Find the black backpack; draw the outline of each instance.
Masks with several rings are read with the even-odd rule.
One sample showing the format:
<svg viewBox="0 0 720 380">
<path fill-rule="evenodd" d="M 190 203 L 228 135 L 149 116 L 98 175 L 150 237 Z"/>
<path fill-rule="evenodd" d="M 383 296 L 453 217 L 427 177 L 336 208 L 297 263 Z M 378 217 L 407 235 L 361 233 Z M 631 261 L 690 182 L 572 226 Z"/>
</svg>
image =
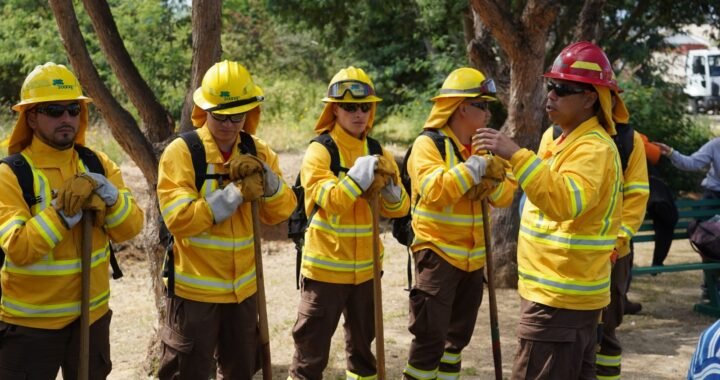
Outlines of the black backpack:
<svg viewBox="0 0 720 380">
<path fill-rule="evenodd" d="M 617 135 L 611 136 L 618 150 L 620 156 L 623 172 L 626 170 L 630 156 L 634 148 L 634 129 L 627 124 L 622 124 L 618 123 L 616 126 Z M 553 125 L 553 139 L 557 139 L 562 133 L 562 129 L 557 125 Z"/>
<path fill-rule="evenodd" d="M 35 196 L 34 189 L 34 179 L 32 169 L 24 156 L 20 153 L 16 153 L 0 159 L 0 164 L 6 164 L 11 168 L 17 179 L 21 189 L 23 197 L 29 208 L 42 201 L 40 196 Z M 105 176 L 105 170 L 97 156 L 92 150 L 79 144 L 75 144 L 74 148 L 83 162 L 91 172 Z M 124 277 L 115 255 L 113 245 L 109 242 L 110 256 L 110 264 L 112 268 L 112 275 L 113 279 L 118 279 Z M 0 267 L 4 266 L 5 255 L 4 251 L 0 247 Z M 3 293 L 0 287 L 0 296 Z"/>
<path fill-rule="evenodd" d="M 225 174 L 207 174 L 207 164 L 204 146 L 196 130 L 186 131 L 177 136 L 184 141 L 190 152 L 194 172 L 195 188 L 199 193 L 206 179 L 213 179 L 226 180 L 230 178 Z M 160 225 L 159 230 L 160 240 L 165 247 L 165 258 L 162 272 L 163 276 L 168 279 L 166 291 L 168 297 L 174 297 L 174 256 L 173 252 L 174 238 L 167 228 L 160 212 Z M 241 138 L 238 147 L 242 154 L 250 154 L 256 156 L 257 154 L 255 143 L 251 135 L 241 131 L 240 134 Z"/>
<path fill-rule="evenodd" d="M 309 217 L 305 213 L 304 190 L 300 178 L 300 173 L 298 173 L 293 190 L 296 196 L 297 202 L 296 207 L 288 220 L 288 237 L 292 239 L 295 244 L 296 250 L 296 286 L 299 290 L 300 269 L 302 262 L 302 255 L 304 243 L 304 236 L 310 221 L 319 208 L 317 204 L 314 205 Z M 350 169 L 340 166 L 340 156 L 338 148 L 335 142 L 330 135 L 326 131 L 312 139 L 310 143 L 316 142 L 324 146 L 329 153 L 331 158 L 330 169 L 336 177 L 341 172 L 346 172 Z M 383 155 L 382 148 L 378 141 L 368 136 L 367 141 L 370 155 Z"/>
<path fill-rule="evenodd" d="M 408 283 L 408 291 L 412 284 L 412 258 L 409 249 L 414 239 L 414 232 L 412 228 L 412 208 L 405 216 L 392 219 L 392 234 L 399 243 L 407 247 L 408 251 L 407 273 Z M 446 156 L 445 145 L 445 141 L 448 137 L 442 134 L 436 129 L 426 129 L 419 134 L 430 137 L 433 141 L 440 154 L 444 162 Z M 408 171 L 408 159 L 412 151 L 412 144 L 405 154 L 400 169 L 400 177 L 404 188 L 408 196 L 412 196 L 411 180 Z M 455 144 L 451 141 L 456 157 L 461 161 L 464 160 Z M 415 204 L 419 201 L 419 197 L 417 197 Z"/>
</svg>

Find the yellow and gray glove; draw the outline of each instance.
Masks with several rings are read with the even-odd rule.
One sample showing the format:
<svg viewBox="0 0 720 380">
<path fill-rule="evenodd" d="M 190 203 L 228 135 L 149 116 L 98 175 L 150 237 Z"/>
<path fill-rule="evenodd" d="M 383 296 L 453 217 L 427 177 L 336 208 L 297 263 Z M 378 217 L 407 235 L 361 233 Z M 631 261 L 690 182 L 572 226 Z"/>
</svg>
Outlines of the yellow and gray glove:
<svg viewBox="0 0 720 380">
<path fill-rule="evenodd" d="M 374 156 L 363 156 L 358 158 L 357 158 L 352 167 L 348 170 L 347 174 L 365 193 L 370 187 L 374 181 L 375 173 L 375 169 L 377 166 L 378 158 Z"/>
<path fill-rule="evenodd" d="M 243 200 L 246 202 L 251 202 L 260 198 L 264 195 L 265 191 L 264 186 L 263 173 L 253 173 L 236 182 L 242 194 Z"/>
<path fill-rule="evenodd" d="M 390 204 L 394 204 L 400 202 L 402 195 L 402 191 L 401 186 L 395 184 L 393 178 L 391 177 L 387 185 L 380 191 L 381 195 L 386 202 Z"/>
<path fill-rule="evenodd" d="M 247 154 L 244 154 L 234 157 L 224 165 L 228 169 L 229 179 L 234 182 L 242 179 L 254 173 L 262 173 L 263 169 L 263 163 L 260 159 L 253 155 Z"/>
<path fill-rule="evenodd" d="M 98 193 L 94 193 L 87 199 L 82 209 L 85 211 L 89 211 L 94 212 L 94 217 L 93 224 L 97 227 L 101 227 L 105 224 L 105 220 L 107 205 L 105 200 Z"/>
<path fill-rule="evenodd" d="M 473 180 L 473 184 L 476 185 L 480 183 L 481 179 L 485 174 L 487 165 L 487 160 L 483 157 L 476 155 L 472 155 L 462 164 L 467 168 L 470 173 Z"/>
<path fill-rule="evenodd" d="M 239 187 L 234 183 L 230 183 L 225 188 L 216 190 L 207 196 L 206 200 L 212 212 L 214 223 L 217 224 L 229 218 L 243 201 L 243 195 Z"/>
<path fill-rule="evenodd" d="M 106 206 L 113 206 L 117 201 L 119 194 L 117 187 L 112 183 L 102 174 L 90 172 L 86 174 L 93 178 L 97 184 L 94 192 L 104 201 Z"/>
<path fill-rule="evenodd" d="M 61 210 L 66 217 L 72 217 L 79 213 L 87 200 L 93 193 L 97 185 L 94 179 L 85 173 L 80 173 L 64 181 L 59 190 L 54 203 L 56 209 Z"/>
<path fill-rule="evenodd" d="M 272 169 L 268 164 L 263 162 L 264 174 L 263 172 L 264 186 L 264 190 L 263 197 L 269 197 L 275 195 L 278 191 L 280 187 L 280 178 Z"/>
</svg>

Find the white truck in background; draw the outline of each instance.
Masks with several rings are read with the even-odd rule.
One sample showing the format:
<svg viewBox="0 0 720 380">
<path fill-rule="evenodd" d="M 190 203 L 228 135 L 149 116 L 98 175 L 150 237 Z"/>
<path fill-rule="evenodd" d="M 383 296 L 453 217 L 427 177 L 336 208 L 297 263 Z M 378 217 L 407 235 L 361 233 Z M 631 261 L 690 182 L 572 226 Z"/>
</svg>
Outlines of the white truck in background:
<svg viewBox="0 0 720 380">
<path fill-rule="evenodd" d="M 691 50 L 687 53 L 685 73 L 686 73 L 686 82 L 683 90 L 688 96 L 688 112 L 695 114 L 700 112 L 718 114 L 720 113 L 720 50 L 716 48 L 711 49 L 703 49 Z"/>
</svg>

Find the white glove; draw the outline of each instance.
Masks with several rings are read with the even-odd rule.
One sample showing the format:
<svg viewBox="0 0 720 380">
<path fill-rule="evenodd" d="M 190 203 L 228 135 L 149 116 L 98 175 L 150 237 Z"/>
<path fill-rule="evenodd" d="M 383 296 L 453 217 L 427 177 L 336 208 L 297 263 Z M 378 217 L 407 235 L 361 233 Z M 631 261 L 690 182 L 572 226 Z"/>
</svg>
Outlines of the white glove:
<svg viewBox="0 0 720 380">
<path fill-rule="evenodd" d="M 392 178 L 389 183 L 381 190 L 381 195 L 386 202 L 393 204 L 400 202 L 402 194 L 401 186 L 395 184 Z"/>
<path fill-rule="evenodd" d="M 119 192 L 116 186 L 109 181 L 106 177 L 99 173 L 87 172 L 86 174 L 90 176 L 97 184 L 97 185 L 94 191 L 97 194 L 101 197 L 107 206 L 111 206 L 116 203 L 119 195 Z"/>
<path fill-rule="evenodd" d="M 487 162 L 483 157 L 477 155 L 473 155 L 464 162 L 464 164 L 469 171 L 473 179 L 473 184 L 476 185 L 480 183 L 482 177 L 485 175 Z"/>
<path fill-rule="evenodd" d="M 364 192 L 368 189 L 372 183 L 374 178 L 374 172 L 378 161 L 377 157 L 371 156 L 363 156 L 358 158 L 350 169 L 348 170 L 347 174 Z"/>
<path fill-rule="evenodd" d="M 206 200 L 213 214 L 214 223 L 217 224 L 225 220 L 231 216 L 242 202 L 243 198 L 242 194 L 239 189 L 234 183 L 230 183 L 223 189 L 216 190 L 206 197 Z"/>
<path fill-rule="evenodd" d="M 264 172 L 264 197 L 269 197 L 274 195 L 278 192 L 280 185 L 280 179 L 278 175 L 270 168 L 270 166 L 263 162 Z"/>
</svg>

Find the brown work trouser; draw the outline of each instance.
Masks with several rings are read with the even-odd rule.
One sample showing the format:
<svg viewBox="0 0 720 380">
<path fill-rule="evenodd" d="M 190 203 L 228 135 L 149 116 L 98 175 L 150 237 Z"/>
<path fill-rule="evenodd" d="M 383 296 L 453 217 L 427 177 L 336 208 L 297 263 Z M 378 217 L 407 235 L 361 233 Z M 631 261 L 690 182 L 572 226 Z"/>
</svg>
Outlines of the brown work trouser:
<svg viewBox="0 0 720 380">
<path fill-rule="evenodd" d="M 59 369 L 62 369 L 62 375 L 64 380 L 73 380 L 78 378 L 80 341 L 80 318 L 62 329 L 54 330 L 24 327 L 0 322 L 0 380 L 51 380 L 56 378 Z M 109 328 L 112 312 L 108 312 L 90 326 L 89 369 L 89 379 L 106 379 L 112 368 L 110 357 Z"/>
<path fill-rule="evenodd" d="M 253 295 L 240 303 L 223 304 L 198 302 L 176 297 L 169 298 L 167 304 L 167 319 L 160 332 L 162 343 L 161 361 L 158 376 L 161 380 L 171 379 L 176 380 L 207 380 L 211 374 L 215 360 L 217 360 L 217 379 L 249 380 L 257 370 L 258 332 L 257 295 Z"/>
<path fill-rule="evenodd" d="M 332 336 L 339 322 L 340 314 L 344 316 L 345 343 L 347 370 L 356 375 L 364 377 L 376 375 L 376 361 L 371 349 L 371 344 L 375 337 L 373 294 L 373 280 L 356 285 L 328 283 L 302 278 L 301 298 L 298 310 L 298 317 L 292 332 L 294 340 L 295 351 L 289 371 L 290 378 L 301 380 L 313 380 L 322 379 L 323 370 L 327 367 Z"/>
<path fill-rule="evenodd" d="M 632 263 L 632 255 L 627 255 L 617 260 L 612 269 L 611 276 L 611 302 L 603 313 L 602 339 L 600 343 L 600 350 L 597 355 L 596 366 L 598 376 L 619 376 L 621 371 L 620 361 L 622 352 L 621 344 L 616 335 L 616 328 L 622 324 L 625 307 L 625 303 L 629 277 Z"/>
<path fill-rule="evenodd" d="M 595 355 L 597 336 L 597 326 L 600 315 L 600 310 L 583 311 L 556 308 L 529 301 L 521 298 L 521 313 L 517 333 L 519 340 L 519 345 L 514 362 L 511 380 L 528 379 L 536 380 L 545 379 L 561 379 L 565 380 L 588 379 L 596 379 L 595 368 Z"/>
<path fill-rule="evenodd" d="M 410 319 L 409 330 L 414 336 L 410 347 L 408 365 L 420 371 L 433 371 L 437 368 L 441 372 L 449 374 L 460 374 L 461 364 L 458 356 L 471 339 L 483 295 L 484 274 L 482 268 L 472 272 L 467 272 L 454 267 L 430 249 L 425 249 L 414 253 L 415 265 L 416 283 L 410 293 Z M 404 375 L 410 379 L 414 378 L 407 370 Z"/>
</svg>

